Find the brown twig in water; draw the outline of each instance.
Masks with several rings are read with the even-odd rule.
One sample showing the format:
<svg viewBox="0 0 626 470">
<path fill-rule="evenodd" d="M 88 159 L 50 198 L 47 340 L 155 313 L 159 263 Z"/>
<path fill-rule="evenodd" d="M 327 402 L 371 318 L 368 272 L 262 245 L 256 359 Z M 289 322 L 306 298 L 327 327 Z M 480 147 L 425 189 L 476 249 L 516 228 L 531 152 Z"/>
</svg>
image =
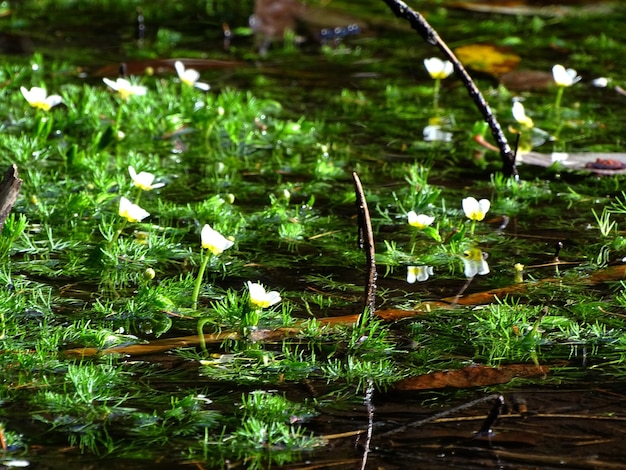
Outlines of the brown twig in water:
<svg viewBox="0 0 626 470">
<path fill-rule="evenodd" d="M 7 170 L 4 175 L 4 179 L 0 183 L 0 232 L 1 232 L 5 222 L 18 196 L 23 180 L 19 178 L 16 164 L 12 164 Z"/>
<path fill-rule="evenodd" d="M 463 294 L 467 289 L 469 287 L 475 276 L 471 276 L 461 288 L 451 302 L 451 305 L 455 306 L 456 305 L 457 305 L 459 300 Z"/>
<path fill-rule="evenodd" d="M 463 410 L 494 399 L 498 400 L 502 399 L 500 394 L 492 394 L 485 397 L 478 399 L 439 413 L 437 413 L 427 418 L 404 425 L 378 435 L 378 437 L 388 437 L 395 434 L 406 431 L 407 429 L 421 426 L 438 420 L 444 417 L 458 412 Z"/>
<path fill-rule="evenodd" d="M 373 315 L 375 311 L 375 299 L 377 275 L 375 257 L 374 239 L 369 212 L 362 185 L 357 173 L 353 172 L 352 174 L 354 182 L 358 215 L 358 239 L 359 247 L 365 251 L 367 262 L 367 278 L 365 290 L 365 302 L 364 309 L 369 310 L 368 315 Z"/>
<path fill-rule="evenodd" d="M 457 74 L 467 90 L 470 96 L 488 124 L 499 149 L 503 165 L 503 173 L 507 176 L 518 178 L 515 162 L 516 154 L 512 151 L 504 134 L 498 122 L 484 98 L 468 73 L 452 51 L 437 33 L 421 15 L 413 10 L 400 0 L 383 0 L 397 16 L 406 19 L 415 30 L 430 44 L 438 48 L 452 63 Z"/>
<path fill-rule="evenodd" d="M 368 378 L 368 385 L 365 396 L 364 401 L 366 405 L 367 409 L 368 419 L 368 423 L 364 446 L 364 448 L 361 465 L 361 470 L 365 470 L 367 465 L 367 460 L 370 449 L 371 442 L 373 433 L 374 421 L 374 407 L 373 403 L 374 383 L 372 378 Z"/>
</svg>

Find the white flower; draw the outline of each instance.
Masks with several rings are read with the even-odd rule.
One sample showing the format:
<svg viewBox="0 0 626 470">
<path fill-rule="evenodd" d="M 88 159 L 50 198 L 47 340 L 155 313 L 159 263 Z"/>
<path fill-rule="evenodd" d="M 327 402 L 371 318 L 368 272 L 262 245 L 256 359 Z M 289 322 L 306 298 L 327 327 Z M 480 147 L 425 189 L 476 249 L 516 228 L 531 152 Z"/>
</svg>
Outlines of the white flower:
<svg viewBox="0 0 626 470">
<path fill-rule="evenodd" d="M 610 81 L 610 79 L 605 77 L 598 77 L 591 82 L 593 86 L 601 88 L 603 88 L 607 87 Z"/>
<path fill-rule="evenodd" d="M 22 468 L 29 467 L 31 463 L 27 460 L 21 460 L 11 459 L 9 460 L 3 460 L 2 465 L 7 467 L 16 468 Z"/>
<path fill-rule="evenodd" d="M 212 228 L 211 228 L 209 224 L 205 224 L 201 232 L 201 242 L 202 248 L 207 249 L 214 255 L 218 255 L 227 249 L 233 246 L 234 242 L 226 238 L 218 232 Z"/>
<path fill-rule="evenodd" d="M 564 162 L 568 160 L 569 158 L 569 153 L 563 152 L 553 152 L 550 154 L 551 162 Z"/>
<path fill-rule="evenodd" d="M 434 141 L 449 142 L 452 140 L 452 133 L 441 130 L 441 126 L 437 125 L 427 125 L 423 130 L 423 135 L 424 141 L 430 142 Z"/>
<path fill-rule="evenodd" d="M 443 79 L 448 77 L 453 71 L 453 64 L 449 61 L 443 61 L 436 57 L 432 57 L 434 58 L 424 59 L 424 65 L 429 74 L 431 78 L 436 79 Z"/>
<path fill-rule="evenodd" d="M 531 128 L 535 125 L 532 119 L 526 115 L 524 106 L 520 101 L 516 101 L 513 103 L 512 112 L 513 116 L 516 121 L 526 127 Z"/>
<path fill-rule="evenodd" d="M 481 221 L 483 220 L 490 207 L 490 201 L 486 199 L 482 199 L 478 201 L 473 197 L 467 197 L 462 200 L 462 206 L 465 214 L 470 220 Z"/>
<path fill-rule="evenodd" d="M 63 102 L 60 95 L 53 95 L 47 96 L 47 93 L 45 89 L 40 87 L 33 87 L 29 90 L 22 86 L 20 89 L 24 97 L 31 107 L 48 111 L 53 107 Z"/>
<path fill-rule="evenodd" d="M 484 275 L 489 274 L 490 270 L 486 260 L 486 253 L 484 253 L 478 248 L 470 248 L 464 252 L 461 258 L 464 264 L 464 273 L 467 278 L 471 278 L 478 274 L 479 275 Z"/>
<path fill-rule="evenodd" d="M 174 65 L 179 78 L 184 85 L 195 87 L 204 91 L 208 91 L 210 89 L 210 85 L 202 82 L 198 82 L 200 75 L 198 71 L 194 69 L 186 69 L 184 65 L 181 61 L 176 61 Z"/>
<path fill-rule="evenodd" d="M 119 207 L 119 216 L 126 218 L 130 222 L 138 222 L 144 219 L 150 215 L 149 213 L 137 205 L 131 202 L 125 197 L 121 197 Z"/>
<path fill-rule="evenodd" d="M 413 226 L 421 230 L 429 226 L 434 222 L 435 218 L 424 214 L 417 215 L 415 211 L 411 211 L 407 214 L 408 220 L 409 225 Z"/>
<path fill-rule="evenodd" d="M 422 282 L 426 281 L 430 275 L 433 275 L 433 266 L 408 266 L 407 271 L 407 275 L 406 279 L 407 283 L 412 284 L 417 281 Z"/>
<path fill-rule="evenodd" d="M 166 185 L 164 183 L 160 183 L 152 184 L 156 176 L 151 173 L 147 172 L 143 172 L 137 173 L 133 166 L 129 166 L 128 169 L 131 178 L 135 186 L 145 191 L 148 191 L 160 188 Z"/>
<path fill-rule="evenodd" d="M 581 80 L 581 77 L 577 75 L 576 70 L 570 68 L 566 70 L 562 65 L 558 64 L 553 66 L 552 71 L 554 80 L 557 86 L 562 87 L 567 87 L 571 86 Z"/>
<path fill-rule="evenodd" d="M 103 82 L 115 91 L 119 93 L 120 96 L 123 100 L 127 100 L 130 96 L 135 95 L 144 95 L 147 93 L 147 89 L 145 86 L 133 85 L 127 80 L 123 78 L 119 78 L 115 81 L 111 80 L 107 78 L 103 78 Z"/>
<path fill-rule="evenodd" d="M 247 286 L 249 291 L 250 297 L 250 303 L 254 306 L 260 308 L 266 308 L 271 306 L 277 303 L 281 300 L 280 294 L 276 291 L 266 292 L 265 288 L 259 283 L 254 283 L 247 281 Z"/>
</svg>

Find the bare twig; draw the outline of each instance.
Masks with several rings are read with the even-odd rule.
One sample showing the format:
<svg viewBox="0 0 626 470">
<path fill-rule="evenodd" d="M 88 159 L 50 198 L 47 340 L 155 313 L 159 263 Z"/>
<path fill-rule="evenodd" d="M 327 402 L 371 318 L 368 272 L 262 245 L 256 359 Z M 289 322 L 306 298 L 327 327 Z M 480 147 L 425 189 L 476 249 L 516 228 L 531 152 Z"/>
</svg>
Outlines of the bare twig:
<svg viewBox="0 0 626 470">
<path fill-rule="evenodd" d="M 23 180 L 19 178 L 16 164 L 12 164 L 7 170 L 4 175 L 4 179 L 0 184 L 0 232 L 1 232 L 7 217 L 10 213 L 20 191 Z"/>
<path fill-rule="evenodd" d="M 358 215 L 358 239 L 359 247 L 365 251 L 367 260 L 367 278 L 365 290 L 365 303 L 364 307 L 369 310 L 369 316 L 373 315 L 375 311 L 375 299 L 377 275 L 375 257 L 374 239 L 369 212 L 360 179 L 357 173 L 353 172 L 353 177 L 355 188 L 356 200 Z"/>
<path fill-rule="evenodd" d="M 503 166 L 503 173 L 508 176 L 519 178 L 515 164 L 515 154 L 511 149 L 501 128 L 493 113 L 469 74 L 452 51 L 437 33 L 421 15 L 413 10 L 400 0 L 383 0 L 396 15 L 407 20 L 413 29 L 417 31 L 428 43 L 438 48 L 452 63 L 457 74 L 468 91 L 470 96 L 484 117 L 499 148 Z"/>
<path fill-rule="evenodd" d="M 404 425 L 378 435 L 378 437 L 387 437 L 405 431 L 410 428 L 419 427 L 432 422 L 437 422 L 442 418 L 485 402 L 493 400 L 501 400 L 501 394 L 492 394 L 442 412 L 434 414 L 427 418 Z"/>
<path fill-rule="evenodd" d="M 364 401 L 366 405 L 367 409 L 368 417 L 368 423 L 361 465 L 361 470 L 365 470 L 367 465 L 367 461 L 371 443 L 373 433 L 374 421 L 374 407 L 373 403 L 374 383 L 372 378 L 369 378 L 368 381 L 367 391 L 366 392 Z"/>
</svg>

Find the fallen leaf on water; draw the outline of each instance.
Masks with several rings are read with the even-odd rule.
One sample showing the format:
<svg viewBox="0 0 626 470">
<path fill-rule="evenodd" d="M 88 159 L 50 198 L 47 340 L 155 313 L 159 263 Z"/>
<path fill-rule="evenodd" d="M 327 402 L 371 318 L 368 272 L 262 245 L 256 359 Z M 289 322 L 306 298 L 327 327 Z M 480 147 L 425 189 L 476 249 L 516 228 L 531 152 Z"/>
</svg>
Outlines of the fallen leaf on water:
<svg viewBox="0 0 626 470">
<path fill-rule="evenodd" d="M 599 270 L 590 275 L 586 282 L 591 284 L 595 284 L 612 281 L 618 281 L 626 278 L 626 265 L 617 265 L 613 266 L 610 266 L 604 269 Z"/>
<path fill-rule="evenodd" d="M 555 85 L 554 79 L 551 72 L 532 70 L 515 70 L 502 74 L 499 79 L 500 84 L 510 91 L 519 91 L 542 90 Z"/>
<path fill-rule="evenodd" d="M 153 354 L 184 347 L 197 346 L 201 343 L 200 338 L 197 334 L 192 336 L 180 337 L 157 340 L 144 344 L 136 344 L 113 347 L 105 349 L 93 348 L 79 348 L 67 350 L 63 352 L 64 355 L 77 358 L 89 357 L 107 354 L 118 354 L 128 356 L 135 356 Z M 227 339 L 235 339 L 239 338 L 239 334 L 235 332 L 223 332 L 221 333 L 204 335 L 205 343 L 210 344 L 220 343 Z"/>
<path fill-rule="evenodd" d="M 424 302 L 412 310 L 391 309 L 383 310 L 378 310 L 375 312 L 375 316 L 385 321 L 396 321 L 405 318 L 422 315 L 429 313 L 433 310 L 440 309 L 451 309 L 452 307 L 449 302 L 430 301 Z"/>
<path fill-rule="evenodd" d="M 532 364 L 512 364 L 499 367 L 492 367 L 477 365 L 466 367 L 462 369 L 435 372 L 415 377 L 404 379 L 396 383 L 394 389 L 401 391 L 436 389 L 449 387 L 458 388 L 465 388 L 482 386 L 486 386 L 505 383 L 517 377 L 539 377 L 544 376 L 549 372 L 549 367 L 545 366 L 539 366 Z"/>
<path fill-rule="evenodd" d="M 465 65 L 477 71 L 487 73 L 496 76 L 509 72 L 517 67 L 521 59 L 508 48 L 487 44 L 474 44 L 463 46 L 455 49 L 454 51 L 459 60 Z"/>
<path fill-rule="evenodd" d="M 350 315 L 346 315 L 330 317 L 320 318 L 317 319 L 318 322 L 323 325 L 333 326 L 342 325 L 350 325 L 355 323 L 358 319 L 360 315 L 358 314 L 354 314 Z"/>
</svg>

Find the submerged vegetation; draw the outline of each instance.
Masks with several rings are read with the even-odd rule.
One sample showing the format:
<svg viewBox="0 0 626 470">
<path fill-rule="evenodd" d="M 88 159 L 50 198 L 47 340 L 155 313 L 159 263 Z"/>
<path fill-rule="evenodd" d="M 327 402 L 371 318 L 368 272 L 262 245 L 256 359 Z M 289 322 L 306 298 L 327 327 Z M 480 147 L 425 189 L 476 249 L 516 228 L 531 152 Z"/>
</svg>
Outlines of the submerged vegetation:
<svg viewBox="0 0 626 470">
<path fill-rule="evenodd" d="M 438 73 L 422 65 L 434 52 L 390 19 L 365 34 L 301 49 L 279 41 L 270 45 L 265 60 L 300 65 L 295 72 L 272 65 L 252 66 L 250 58 L 260 59 L 245 27 L 249 11 L 226 11 L 215 2 L 192 2 L 177 12 L 184 20 L 197 15 L 213 26 L 227 19 L 240 29 L 229 49 L 215 51 L 215 57 L 232 62 L 228 71 L 210 68 L 196 42 L 167 22 L 140 41 L 128 39 L 116 50 L 134 71 L 140 58 L 148 65 L 126 77 L 102 76 L 99 60 L 84 64 L 44 43 L 27 56 L 6 56 L 0 71 L 2 169 L 16 163 L 23 183 L 19 199 L 5 222 L 0 239 L 0 335 L 1 342 L 0 431 L 3 462 L 41 459 L 29 446 L 74 446 L 84 453 L 121 458 L 195 462 L 216 468 L 232 461 L 254 469 L 308 459 L 339 430 L 315 420 L 370 401 L 373 388 L 383 396 L 406 379 L 477 365 L 493 367 L 521 364 L 548 369 L 536 383 L 565 385 L 598 373 L 606 383 L 623 382 L 626 357 L 626 302 L 623 176 L 568 171 L 564 152 L 617 152 L 621 146 L 621 104 L 615 105 L 611 88 L 582 88 L 623 59 L 606 31 L 588 32 L 582 42 L 567 37 L 584 21 L 576 16 L 551 21 L 540 17 L 478 18 L 482 36 L 496 35 L 530 62 L 533 54 L 554 44 L 563 49 L 553 73 L 557 87 L 515 93 L 487 78 L 479 82 L 512 142 L 520 134 L 520 155 L 543 145 L 554 157 L 548 168 L 520 166 L 520 181 L 502 176 L 500 161 L 472 105 L 443 62 Z M 351 172 L 357 171 L 364 184 L 375 234 L 379 280 L 376 315 L 363 310 L 365 255 L 359 247 Z M 30 31 L 74 2 L 27 2 L 9 6 L 2 23 L 13 31 Z M 429 20 L 452 36 L 471 37 L 472 24 L 444 6 L 435 6 Z M 94 12 L 108 6 L 112 16 L 136 12 L 134 2 L 93 2 Z M 435 413 L 459 397 L 416 395 Z M 551 71 L 555 61 L 543 53 L 532 66 Z M 176 12 L 141 11 L 156 24 Z M 371 15 L 386 12 L 372 1 Z M 526 377 L 499 387 L 511 390 Z"/>
</svg>

